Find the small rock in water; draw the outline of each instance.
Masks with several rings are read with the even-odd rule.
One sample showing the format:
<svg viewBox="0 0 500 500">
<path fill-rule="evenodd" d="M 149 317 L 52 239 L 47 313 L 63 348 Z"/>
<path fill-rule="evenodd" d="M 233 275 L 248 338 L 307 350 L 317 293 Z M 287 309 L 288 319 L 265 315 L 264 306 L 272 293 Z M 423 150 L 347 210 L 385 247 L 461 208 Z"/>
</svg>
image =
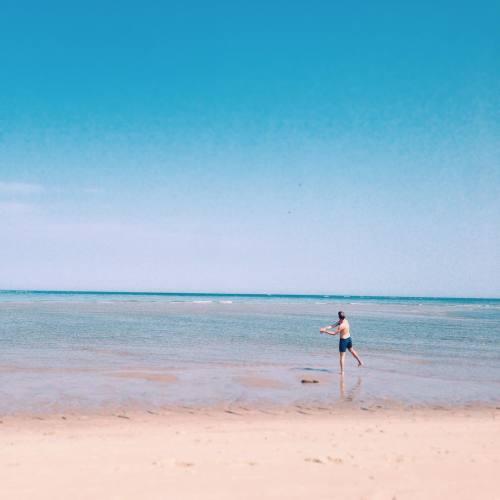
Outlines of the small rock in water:
<svg viewBox="0 0 500 500">
<path fill-rule="evenodd" d="M 302 379 L 301 382 L 301 383 L 305 384 L 303 383 L 319 383 L 319 381 L 314 379 Z"/>
</svg>

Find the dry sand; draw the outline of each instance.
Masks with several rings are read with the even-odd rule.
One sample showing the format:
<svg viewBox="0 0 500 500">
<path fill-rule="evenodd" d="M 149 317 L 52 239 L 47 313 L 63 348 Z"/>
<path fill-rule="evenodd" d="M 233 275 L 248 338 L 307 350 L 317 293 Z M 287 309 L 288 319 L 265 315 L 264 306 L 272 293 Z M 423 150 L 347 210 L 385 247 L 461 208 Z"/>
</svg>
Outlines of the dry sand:
<svg viewBox="0 0 500 500">
<path fill-rule="evenodd" d="M 310 410 L 303 408 L 299 411 L 262 412 L 257 410 L 164 411 L 156 413 L 133 413 L 110 415 L 54 415 L 47 417 L 4 417 L 0 426 L 0 497 L 7 499 L 175 499 L 341 499 L 500 499 L 500 411 L 496 409 L 442 410 Z"/>
</svg>

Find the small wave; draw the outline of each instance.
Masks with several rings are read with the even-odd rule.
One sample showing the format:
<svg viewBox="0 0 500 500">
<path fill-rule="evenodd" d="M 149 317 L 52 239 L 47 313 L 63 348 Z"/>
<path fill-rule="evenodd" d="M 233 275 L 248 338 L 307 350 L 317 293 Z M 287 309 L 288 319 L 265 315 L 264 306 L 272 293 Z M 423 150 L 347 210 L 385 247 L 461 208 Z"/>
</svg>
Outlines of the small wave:
<svg viewBox="0 0 500 500">
<path fill-rule="evenodd" d="M 231 304 L 234 302 L 230 300 L 222 300 L 218 302 L 221 304 Z"/>
<path fill-rule="evenodd" d="M 211 303 L 214 301 L 208 300 L 194 300 L 196 301 L 192 301 L 192 303 L 197 304 L 202 304 Z"/>
</svg>

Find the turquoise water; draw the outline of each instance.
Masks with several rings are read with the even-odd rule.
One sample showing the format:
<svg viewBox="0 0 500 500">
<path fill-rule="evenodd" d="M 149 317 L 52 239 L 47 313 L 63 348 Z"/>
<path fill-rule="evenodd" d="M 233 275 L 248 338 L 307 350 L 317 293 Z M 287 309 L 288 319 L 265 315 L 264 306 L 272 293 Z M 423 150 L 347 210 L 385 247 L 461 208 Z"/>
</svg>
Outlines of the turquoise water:
<svg viewBox="0 0 500 500">
<path fill-rule="evenodd" d="M 500 399 L 500 299 L 478 299 L 330 296 L 44 292 L 0 291 L 0 412 L 7 413 L 133 407 L 189 406 L 302 405 L 443 405 L 498 404 Z M 350 358 L 344 379 L 338 375 L 338 340 L 319 334 L 319 327 L 334 321 L 339 308 L 346 312 L 350 321 L 354 345 L 367 365 L 359 370 Z M 319 384 L 301 384 L 301 379 L 318 379 Z"/>
</svg>

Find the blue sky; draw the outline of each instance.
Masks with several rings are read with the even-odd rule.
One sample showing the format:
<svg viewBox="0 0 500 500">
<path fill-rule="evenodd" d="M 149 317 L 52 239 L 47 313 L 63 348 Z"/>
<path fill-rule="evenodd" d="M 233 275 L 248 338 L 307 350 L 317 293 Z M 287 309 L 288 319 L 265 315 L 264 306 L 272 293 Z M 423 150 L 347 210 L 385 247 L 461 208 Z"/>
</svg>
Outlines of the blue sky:
<svg viewBox="0 0 500 500">
<path fill-rule="evenodd" d="M 261 292 L 489 296 L 500 296 L 500 61 L 498 57 L 500 9 L 498 2 L 169 2 L 120 3 L 6 2 L 0 22 L 0 288 Z"/>
</svg>

